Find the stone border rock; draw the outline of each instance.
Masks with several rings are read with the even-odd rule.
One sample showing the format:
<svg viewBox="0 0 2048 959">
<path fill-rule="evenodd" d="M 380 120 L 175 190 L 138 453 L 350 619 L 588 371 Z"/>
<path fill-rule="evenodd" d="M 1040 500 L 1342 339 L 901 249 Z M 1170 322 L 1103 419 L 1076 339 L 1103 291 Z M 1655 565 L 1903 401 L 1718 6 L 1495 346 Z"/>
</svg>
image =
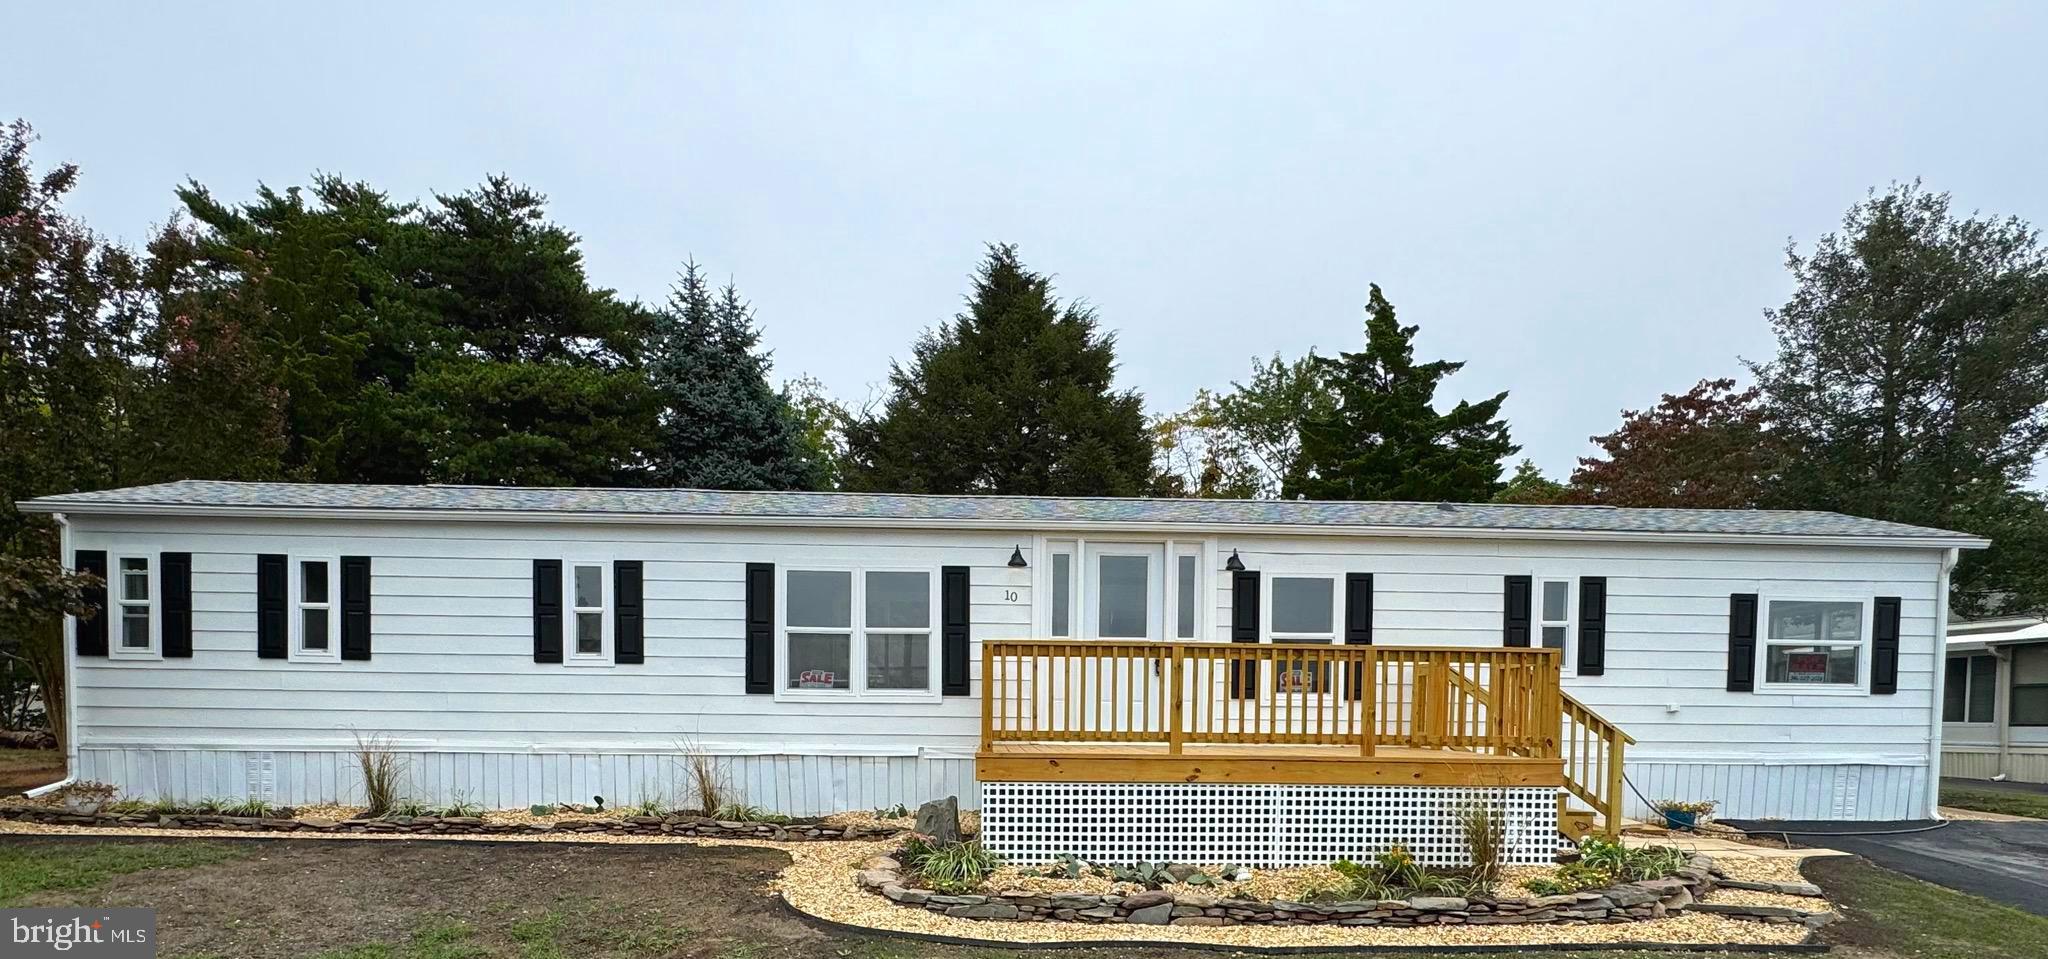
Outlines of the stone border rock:
<svg viewBox="0 0 2048 959">
<path fill-rule="evenodd" d="M 1689 910 L 1775 924 L 1801 923 L 1814 930 L 1836 919 L 1832 911 L 1808 912 L 1782 907 L 1703 903 L 1702 899 L 1718 885 L 1737 886 L 1716 876 L 1711 858 L 1698 854 L 1673 877 L 1620 884 L 1608 888 L 1526 899 L 1417 896 L 1402 900 L 1311 903 L 1223 898 L 1189 891 L 1152 890 L 1129 895 L 1057 894 L 1015 890 L 991 894 L 949 895 L 908 884 L 899 861 L 887 856 L 869 860 L 855 876 L 856 884 L 901 906 L 922 909 L 956 918 L 1009 921 L 1053 921 L 1110 924 L 1201 926 L 1333 924 L 1340 926 L 1583 925 L 1653 920 Z M 1773 891 L 1788 891 L 1793 884 L 1773 884 Z"/>
<path fill-rule="evenodd" d="M 793 823 L 786 825 L 724 821 L 705 817 L 678 815 L 613 818 L 566 818 L 550 823 L 492 823 L 481 818 L 433 816 L 335 820 L 312 818 L 263 818 L 191 813 L 164 814 L 99 812 L 90 814 L 49 807 L 16 805 L 0 807 L 0 819 L 51 825 L 111 828 L 149 828 L 192 831 L 223 830 L 341 834 L 360 833 L 408 834 L 428 837 L 443 835 L 501 835 L 583 834 L 694 837 L 714 839 L 755 839 L 788 842 L 888 839 L 903 831 L 892 827 L 833 827 L 818 823 Z"/>
</svg>

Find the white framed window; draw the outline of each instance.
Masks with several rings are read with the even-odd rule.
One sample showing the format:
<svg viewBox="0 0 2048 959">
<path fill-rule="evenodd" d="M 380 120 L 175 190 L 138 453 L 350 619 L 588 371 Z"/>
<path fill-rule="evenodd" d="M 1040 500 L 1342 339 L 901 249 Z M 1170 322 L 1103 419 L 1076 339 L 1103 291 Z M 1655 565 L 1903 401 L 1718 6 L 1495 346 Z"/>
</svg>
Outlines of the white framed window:
<svg viewBox="0 0 2048 959">
<path fill-rule="evenodd" d="M 1322 575 L 1274 575 L 1268 578 L 1264 593 L 1269 641 L 1280 644 L 1334 644 L 1338 643 L 1336 605 L 1337 577 Z M 1327 689 L 1331 680 L 1328 669 L 1313 669 L 1304 661 L 1294 661 L 1277 670 L 1273 682 L 1276 693 L 1296 692 L 1311 693 Z"/>
<path fill-rule="evenodd" d="M 338 660 L 339 642 L 338 601 L 338 561 L 333 557 L 292 557 L 290 591 L 294 612 L 291 628 L 290 658 L 304 660 Z"/>
<path fill-rule="evenodd" d="M 1975 724 L 1990 724 L 1994 722 L 1997 659 L 1987 652 L 1978 654 L 1949 656 L 1946 661 L 1943 718 L 1944 723 Z"/>
<path fill-rule="evenodd" d="M 2016 727 L 2037 727 L 2048 726 L 2048 646 L 2036 645 L 2020 645 L 2013 649 L 2010 664 L 2010 680 L 2009 723 Z"/>
<path fill-rule="evenodd" d="M 1573 675 L 1576 661 L 1573 652 L 1573 615 L 1576 602 L 1572 579 L 1539 579 L 1535 583 L 1535 598 L 1537 625 L 1537 645 L 1543 648 L 1559 650 L 1563 675 Z"/>
<path fill-rule="evenodd" d="M 564 562 L 564 595 L 569 597 L 565 665 L 609 665 L 612 661 L 610 654 L 611 626 L 607 613 L 610 601 L 609 562 L 571 559 Z"/>
<path fill-rule="evenodd" d="M 1075 544 L 1071 541 L 1049 544 L 1044 552 L 1048 559 L 1048 589 L 1049 635 L 1053 638 L 1071 638 L 1075 636 L 1075 606 L 1077 566 L 1075 559 Z"/>
<path fill-rule="evenodd" d="M 135 658 L 153 658 L 159 656 L 157 617 L 153 616 L 154 590 L 151 560 L 146 556 L 121 556 L 116 558 L 114 582 L 110 586 L 110 594 L 115 612 L 113 626 L 115 631 L 110 651 L 113 655 Z"/>
<path fill-rule="evenodd" d="M 938 600 L 935 571 L 928 568 L 870 567 L 788 569 L 783 573 L 778 652 L 780 682 L 777 697 L 792 699 L 860 698 L 925 700 L 938 698 L 939 650 L 935 635 Z"/>
<path fill-rule="evenodd" d="M 1173 566 L 1175 609 L 1173 638 L 1177 640 L 1193 640 L 1198 638 L 1201 607 L 1199 547 L 1193 553 L 1182 547 L 1173 558 Z"/>
<path fill-rule="evenodd" d="M 1826 597 L 1765 597 L 1762 601 L 1763 630 L 1758 652 L 1761 689 L 1807 693 L 1861 693 L 1867 688 L 1869 634 L 1872 618 L 1869 600 Z"/>
</svg>

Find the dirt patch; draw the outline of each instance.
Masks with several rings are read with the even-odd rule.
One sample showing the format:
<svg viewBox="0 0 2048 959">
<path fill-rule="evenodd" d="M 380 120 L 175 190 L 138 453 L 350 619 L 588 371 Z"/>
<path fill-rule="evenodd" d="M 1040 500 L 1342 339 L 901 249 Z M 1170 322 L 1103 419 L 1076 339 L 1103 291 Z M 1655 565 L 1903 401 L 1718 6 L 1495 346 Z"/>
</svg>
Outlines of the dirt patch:
<svg viewBox="0 0 2048 959">
<path fill-rule="evenodd" d="M 0 797 L 10 796 L 63 779 L 65 770 L 64 755 L 53 749 L 0 749 Z"/>
<path fill-rule="evenodd" d="M 230 955 L 247 959 L 293 959 L 371 944 L 403 944 L 428 926 L 466 925 L 482 955 L 558 954 L 572 956 L 773 957 L 817 955 L 826 937 L 789 915 L 765 893 L 765 885 L 789 860 L 780 852 L 758 848 L 607 845 L 261 841 L 247 857 L 202 868 L 131 873 L 89 890 L 40 893 L 22 905 L 116 905 L 156 907 L 164 956 Z M 63 855 L 60 842 L 45 841 L 54 857 Z"/>
</svg>

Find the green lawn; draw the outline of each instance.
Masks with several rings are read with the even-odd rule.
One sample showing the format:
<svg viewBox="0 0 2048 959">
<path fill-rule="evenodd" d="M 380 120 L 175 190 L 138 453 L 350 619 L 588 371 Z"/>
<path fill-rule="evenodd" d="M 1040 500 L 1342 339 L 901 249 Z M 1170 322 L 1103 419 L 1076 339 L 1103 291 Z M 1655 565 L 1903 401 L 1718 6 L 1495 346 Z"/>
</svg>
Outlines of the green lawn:
<svg viewBox="0 0 2048 959">
<path fill-rule="evenodd" d="M 25 896 L 47 890 L 86 889 L 98 886 L 114 877 L 144 870 L 212 865 L 247 854 L 247 849 L 200 842 L 168 844 L 75 844 L 62 856 L 52 856 L 47 849 L 18 845 L 0 845 L 0 906 L 12 906 Z"/>
<path fill-rule="evenodd" d="M 1824 888 L 1845 919 L 1828 930 L 1829 939 L 1860 955 L 1922 959 L 2040 959 L 2048 954 L 2048 919 L 1886 870 L 1859 859 L 1833 858 L 1810 861 L 1805 870 L 1809 878 Z"/>
<path fill-rule="evenodd" d="M 1971 810 L 2035 818 L 2048 819 L 2048 794 L 2001 789 L 1994 787 L 1979 787 L 1959 786 L 1944 782 L 1941 788 L 1940 799 L 1942 805 Z"/>
</svg>

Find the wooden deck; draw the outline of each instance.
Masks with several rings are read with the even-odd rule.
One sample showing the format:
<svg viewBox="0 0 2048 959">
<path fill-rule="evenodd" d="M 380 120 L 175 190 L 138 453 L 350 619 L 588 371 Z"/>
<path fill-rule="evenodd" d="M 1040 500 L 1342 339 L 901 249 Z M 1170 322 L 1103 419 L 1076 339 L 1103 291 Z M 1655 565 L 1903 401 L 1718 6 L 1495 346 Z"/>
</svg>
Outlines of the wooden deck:
<svg viewBox="0 0 2048 959">
<path fill-rule="evenodd" d="M 1067 640 L 993 640 L 982 643 L 982 737 L 976 760 L 977 779 L 988 782 L 1195 783 L 1551 787 L 1587 803 L 1613 830 L 1620 820 L 1623 750 L 1633 739 L 1561 691 L 1557 650 L 1546 649 Z"/>
<path fill-rule="evenodd" d="M 1564 768 L 1560 759 L 1487 755 L 1461 750 L 1383 746 L 1367 757 L 1351 746 L 1317 745 L 1189 743 L 1175 753 L 1167 744 L 996 742 L 976 754 L 976 777 L 983 781 L 1146 783 L 1235 783 L 1376 785 L 1515 786 L 1562 787 Z"/>
</svg>

